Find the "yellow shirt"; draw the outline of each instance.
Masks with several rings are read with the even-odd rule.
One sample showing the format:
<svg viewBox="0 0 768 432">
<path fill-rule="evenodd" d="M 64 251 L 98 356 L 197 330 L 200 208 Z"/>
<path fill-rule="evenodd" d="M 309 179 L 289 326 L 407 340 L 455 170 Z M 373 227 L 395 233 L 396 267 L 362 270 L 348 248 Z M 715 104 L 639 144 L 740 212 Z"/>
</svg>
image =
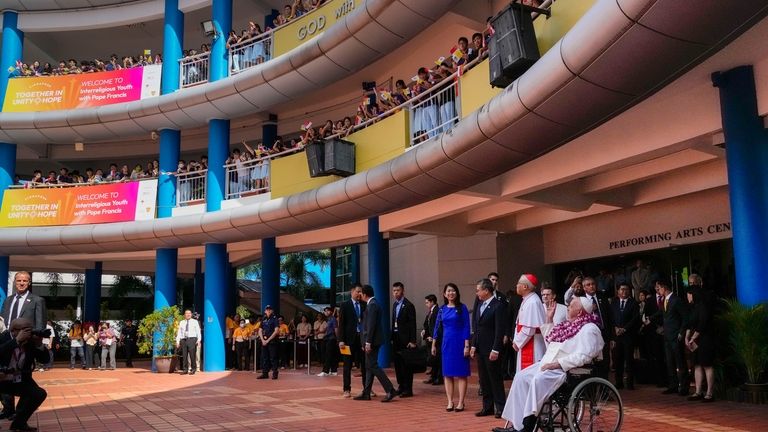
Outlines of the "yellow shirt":
<svg viewBox="0 0 768 432">
<path fill-rule="evenodd" d="M 279 331 L 278 335 L 280 338 L 284 338 L 288 336 L 290 332 L 289 328 L 287 324 L 283 324 L 279 326 Z"/>
<path fill-rule="evenodd" d="M 250 334 L 250 330 L 246 327 L 242 328 L 239 327 L 234 329 L 233 336 L 233 340 L 237 342 L 241 342 L 245 341 L 249 338 Z"/>
</svg>

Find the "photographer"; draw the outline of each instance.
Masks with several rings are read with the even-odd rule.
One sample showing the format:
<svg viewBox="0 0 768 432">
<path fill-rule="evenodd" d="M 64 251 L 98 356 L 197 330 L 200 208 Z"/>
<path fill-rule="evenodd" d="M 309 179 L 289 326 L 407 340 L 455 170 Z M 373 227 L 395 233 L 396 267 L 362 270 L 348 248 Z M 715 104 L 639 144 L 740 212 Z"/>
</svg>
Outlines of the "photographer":
<svg viewBox="0 0 768 432">
<path fill-rule="evenodd" d="M 24 318 L 17 318 L 11 323 L 10 331 L 0 335 L 0 367 L 2 371 L 0 375 L 0 392 L 19 397 L 15 417 L 10 426 L 11 431 L 36 431 L 26 423 L 32 415 L 47 397 L 46 391 L 37 385 L 32 377 L 33 365 L 35 361 L 42 363 L 48 360 L 48 355 L 42 344 L 43 337 L 51 337 L 46 331 L 33 330 L 33 324 L 31 320 Z"/>
</svg>

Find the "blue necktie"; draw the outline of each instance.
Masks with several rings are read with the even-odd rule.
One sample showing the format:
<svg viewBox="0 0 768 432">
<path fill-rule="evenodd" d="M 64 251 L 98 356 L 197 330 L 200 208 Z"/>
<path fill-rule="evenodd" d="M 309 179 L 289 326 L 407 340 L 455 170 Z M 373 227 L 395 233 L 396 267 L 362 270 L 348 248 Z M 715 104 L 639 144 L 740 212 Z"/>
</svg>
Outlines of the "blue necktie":
<svg viewBox="0 0 768 432">
<path fill-rule="evenodd" d="M 357 324 L 356 326 L 357 332 L 361 332 L 361 328 L 360 311 L 360 306 L 358 302 L 354 302 L 354 306 L 357 319 Z"/>
</svg>

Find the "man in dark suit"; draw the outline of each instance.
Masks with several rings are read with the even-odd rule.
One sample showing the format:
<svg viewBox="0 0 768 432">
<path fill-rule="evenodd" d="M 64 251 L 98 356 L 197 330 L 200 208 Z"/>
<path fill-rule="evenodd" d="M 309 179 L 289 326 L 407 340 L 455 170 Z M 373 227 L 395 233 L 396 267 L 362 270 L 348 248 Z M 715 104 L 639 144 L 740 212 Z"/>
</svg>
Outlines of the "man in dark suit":
<svg viewBox="0 0 768 432">
<path fill-rule="evenodd" d="M 656 283 L 659 292 L 663 297 L 662 309 L 655 316 L 655 321 L 662 323 L 663 328 L 664 348 L 667 371 L 668 387 L 662 394 L 671 394 L 678 393 L 684 396 L 689 393 L 688 371 L 683 349 L 683 324 L 685 320 L 685 306 L 678 296 L 672 292 L 670 281 L 660 278 Z"/>
<path fill-rule="evenodd" d="M 7 327 L 10 328 L 13 321 L 17 319 L 21 318 L 31 321 L 33 330 L 46 330 L 46 316 L 47 316 L 44 299 L 34 294 L 30 291 L 31 283 L 31 274 L 25 271 L 19 271 L 14 276 L 14 281 L 15 293 L 5 299 L 1 313 Z M 2 393 L 0 397 L 3 407 L 2 413 L 0 413 L 0 418 L 10 418 L 14 417 L 16 412 L 14 399 L 11 395 Z M 50 356 L 46 351 L 47 360 L 39 362 L 42 365 L 48 363 Z"/>
<path fill-rule="evenodd" d="M 340 308 L 338 332 L 338 340 L 340 351 L 348 346 L 350 350 L 351 355 L 343 355 L 343 391 L 344 397 L 351 397 L 351 374 L 352 366 L 355 356 L 362 356 L 361 334 L 363 327 L 363 323 L 362 319 L 365 311 L 365 303 L 361 302 L 362 292 L 362 284 L 356 283 L 352 288 L 350 292 L 351 298 L 341 304 Z M 363 388 L 365 386 L 366 372 L 365 362 L 363 358 L 359 363 L 361 365 L 362 381 Z"/>
<path fill-rule="evenodd" d="M 483 399 L 483 407 L 475 416 L 486 416 L 495 414 L 496 418 L 500 418 L 505 404 L 505 397 L 499 355 L 503 345 L 503 337 L 507 334 L 506 307 L 495 297 L 491 280 L 483 279 L 477 283 L 476 292 L 479 301 L 476 313 L 473 315 L 474 329 L 471 344 L 470 356 L 477 359 L 479 380 Z"/>
<path fill-rule="evenodd" d="M 404 295 L 404 285 L 400 282 L 395 282 L 392 286 L 392 292 L 394 301 L 392 309 L 391 341 L 392 343 L 394 364 L 398 385 L 396 392 L 401 398 L 413 397 L 413 371 L 402 352 L 406 350 L 415 349 L 417 340 L 416 335 L 416 316 L 415 307 Z"/>
<path fill-rule="evenodd" d="M 635 336 L 639 328 L 640 320 L 638 303 L 630 295 L 631 288 L 626 281 L 619 284 L 618 295 L 618 300 L 613 303 L 610 308 L 614 332 L 613 337 L 613 358 L 615 370 L 616 388 L 620 389 L 624 387 L 624 374 L 626 363 L 627 383 L 627 389 L 634 390 L 634 358 Z"/>
<path fill-rule="evenodd" d="M 603 360 L 597 362 L 596 367 L 598 375 L 602 377 L 607 378 L 609 374 L 610 366 L 610 343 L 613 339 L 613 328 L 610 309 L 608 301 L 597 293 L 597 284 L 595 279 L 591 277 L 585 277 L 582 282 L 584 290 L 585 296 L 593 305 L 593 312 L 599 319 L 598 325 L 601 330 L 604 342 L 603 355 Z"/>
<path fill-rule="evenodd" d="M 12 324 L 8 332 L 4 332 L 0 338 L 0 363 L 6 370 L 4 379 L 0 380 L 0 393 L 19 397 L 18 407 L 10 427 L 11 431 L 33 431 L 38 429 L 31 428 L 27 422 L 32 415 L 47 397 L 46 391 L 37 385 L 32 376 L 35 361 L 41 364 L 48 361 L 48 354 L 42 343 L 42 338 L 32 335 L 32 321 L 25 318 L 16 318 Z"/>
<path fill-rule="evenodd" d="M 44 330 L 46 327 L 46 316 L 45 303 L 43 298 L 30 292 L 31 280 L 31 274 L 25 271 L 15 273 L 14 279 L 15 294 L 6 298 L 2 310 L 2 316 L 9 327 L 16 318 L 24 318 L 31 321 L 34 330 Z"/>
<path fill-rule="evenodd" d="M 383 313 L 381 307 L 374 298 L 374 289 L 369 285 L 362 286 L 362 299 L 366 304 L 365 312 L 363 314 L 363 326 L 361 334 L 361 338 L 364 343 L 363 347 L 365 354 L 365 360 L 367 367 L 365 383 L 364 389 L 360 395 L 354 397 L 354 400 L 371 400 L 371 390 L 374 376 L 378 379 L 386 393 L 382 402 L 389 402 L 393 400 L 395 396 L 395 390 L 391 382 L 385 373 L 380 367 L 378 363 L 378 358 L 379 350 L 384 341 L 384 331 L 382 328 L 381 318 Z"/>
<path fill-rule="evenodd" d="M 437 298 L 434 294 L 425 295 L 425 304 L 427 311 L 423 325 L 422 338 L 429 348 L 432 345 L 433 337 L 439 311 L 437 304 Z M 442 385 L 443 379 L 441 369 L 440 347 L 438 343 L 436 347 L 436 351 L 435 355 L 431 357 L 431 371 L 428 379 L 424 381 L 425 384 Z"/>
</svg>

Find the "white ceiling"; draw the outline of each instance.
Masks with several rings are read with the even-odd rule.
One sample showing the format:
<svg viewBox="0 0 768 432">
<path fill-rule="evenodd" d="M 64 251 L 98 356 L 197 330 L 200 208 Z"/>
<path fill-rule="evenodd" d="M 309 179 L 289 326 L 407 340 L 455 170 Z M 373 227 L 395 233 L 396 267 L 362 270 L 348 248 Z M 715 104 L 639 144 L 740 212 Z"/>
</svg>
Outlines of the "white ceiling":
<svg viewBox="0 0 768 432">
<path fill-rule="evenodd" d="M 5 9 L 15 10 L 20 12 L 27 11 L 44 11 L 57 10 L 78 9 L 98 7 L 139 2 L 148 0 L 36 0 L 32 1 L 28 0 L 0 0 L 0 10 Z"/>
</svg>

